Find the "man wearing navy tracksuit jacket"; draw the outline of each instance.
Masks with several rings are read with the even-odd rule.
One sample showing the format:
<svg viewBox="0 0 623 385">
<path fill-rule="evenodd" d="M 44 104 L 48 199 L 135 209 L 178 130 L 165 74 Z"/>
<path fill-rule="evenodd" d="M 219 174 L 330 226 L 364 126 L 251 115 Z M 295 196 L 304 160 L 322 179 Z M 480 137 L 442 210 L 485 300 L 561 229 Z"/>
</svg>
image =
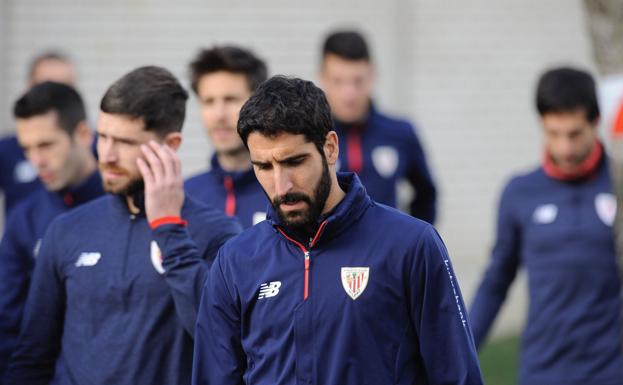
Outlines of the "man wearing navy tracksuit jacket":
<svg viewBox="0 0 623 385">
<path fill-rule="evenodd" d="M 103 191 L 99 174 L 95 171 L 88 179 L 78 186 L 59 193 L 51 192 L 41 188 L 16 206 L 8 218 L 5 234 L 0 245 L 0 373 L 3 372 L 11 352 L 17 343 L 19 327 L 38 250 L 46 230 L 49 225 L 57 216 L 93 199 L 102 195 Z"/>
<path fill-rule="evenodd" d="M 236 216 L 245 229 L 265 219 L 268 201 L 254 174 L 250 163 L 248 151 L 237 134 L 236 129 L 240 108 L 250 95 L 267 77 L 267 68 L 263 61 L 254 55 L 251 51 L 235 46 L 216 46 L 209 49 L 201 50 L 190 66 L 192 86 L 199 100 L 203 125 L 214 148 L 215 152 L 211 160 L 210 170 L 189 179 L 185 184 L 186 189 L 190 195 L 211 206 L 220 209 L 229 216 Z"/>
<path fill-rule="evenodd" d="M 0 139 L 0 188 L 4 196 L 4 209 L 5 219 L 9 212 L 16 203 L 41 187 L 41 183 L 37 178 L 37 173 L 31 164 L 27 161 L 15 135 L 11 135 Z M 69 58 L 59 52 L 45 52 L 35 57 L 30 63 L 29 68 L 28 88 L 40 83 L 51 81 L 74 86 L 76 76 L 74 67 Z"/>
<path fill-rule="evenodd" d="M 11 353 L 16 344 L 21 320 L 33 268 L 41 240 L 48 226 L 56 216 L 103 194 L 103 190 L 94 155 L 90 151 L 92 133 L 86 122 L 86 112 L 80 95 L 70 86 L 58 83 L 46 82 L 34 86 L 15 102 L 14 111 L 19 142 L 35 170 L 35 175 L 39 174 L 45 188 L 41 187 L 14 207 L 7 220 L 5 233 L 0 244 L 0 379 Z"/>
<path fill-rule="evenodd" d="M 141 67 L 125 75 L 111 86 L 103 97 L 98 125 L 98 150 L 100 170 L 105 190 L 111 194 L 86 204 L 54 220 L 43 239 L 27 302 L 18 345 L 9 365 L 5 378 L 7 384 L 148 384 L 190 384 L 194 327 L 201 289 L 210 264 L 222 244 L 240 231 L 240 225 L 233 219 L 184 195 L 180 161 L 173 151 L 180 146 L 187 93 L 168 70 L 157 67 Z"/>
<path fill-rule="evenodd" d="M 330 110 L 323 93 L 310 82 L 275 76 L 261 85 L 241 110 L 238 130 L 249 150 L 256 175 L 272 202 L 268 220 L 253 227 L 224 245 L 220 251 L 205 286 L 197 322 L 192 384 L 312 384 L 333 385 L 364 384 L 482 384 L 477 357 L 459 288 L 445 246 L 432 226 L 371 200 L 355 173 L 336 174 L 335 167 L 339 151 L 336 132 L 332 131 Z"/>
<path fill-rule="evenodd" d="M 392 118 L 379 112 L 370 100 L 374 78 L 374 71 L 367 44 L 362 35 L 354 31 L 337 31 L 329 35 L 324 42 L 320 78 L 331 107 L 340 144 L 339 170 L 356 172 L 359 176 L 370 196 L 376 201 L 394 207 L 401 206 L 406 202 L 397 202 L 397 187 L 400 182 L 407 182 L 414 195 L 408 203 L 408 207 L 401 207 L 411 215 L 433 224 L 436 217 L 436 187 L 428 167 L 423 149 L 412 125 L 405 120 Z"/>
<path fill-rule="evenodd" d="M 530 302 L 520 358 L 519 383 L 526 385 L 545 385 L 564 384 L 623 385 L 623 364 L 621 306 L 621 282 L 616 264 L 614 236 L 612 226 L 616 211 L 616 205 L 609 176 L 607 157 L 595 134 L 599 113 L 593 80 L 588 73 L 570 68 L 558 68 L 546 72 L 541 78 L 537 91 L 537 104 L 544 130 L 546 154 L 543 166 L 527 174 L 515 177 L 506 186 L 502 194 L 499 210 L 497 236 L 490 263 L 475 298 L 470 314 L 477 347 L 482 345 L 519 267 L 523 265 L 527 272 Z"/>
<path fill-rule="evenodd" d="M 19 201 L 27 196 L 41 187 L 36 171 L 32 166 L 25 158 L 22 150 L 19 145 L 15 136 L 9 136 L 4 138 L 0 139 L 0 188 L 4 196 L 4 213 L 7 214 Z"/>
<path fill-rule="evenodd" d="M 244 171 L 227 171 L 223 169 L 218 161 L 217 154 L 211 158 L 211 170 L 186 180 L 185 185 L 186 191 L 194 198 L 211 206 L 219 209 L 230 216 L 235 216 L 245 229 L 266 219 L 266 210 L 269 203 L 252 169 Z"/>
</svg>

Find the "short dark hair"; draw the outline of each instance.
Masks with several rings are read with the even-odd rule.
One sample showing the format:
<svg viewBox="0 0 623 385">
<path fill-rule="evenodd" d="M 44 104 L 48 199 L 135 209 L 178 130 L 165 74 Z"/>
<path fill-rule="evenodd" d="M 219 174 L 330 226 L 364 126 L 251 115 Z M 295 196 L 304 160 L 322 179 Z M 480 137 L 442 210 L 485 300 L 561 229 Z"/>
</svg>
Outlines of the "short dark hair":
<svg viewBox="0 0 623 385">
<path fill-rule="evenodd" d="M 54 60 L 64 62 L 71 66 L 72 61 L 69 56 L 59 51 L 46 51 L 34 57 L 31 61 L 29 65 L 29 71 L 28 73 L 29 79 L 32 79 L 37 68 L 43 61 L 50 60 Z"/>
<path fill-rule="evenodd" d="M 237 129 L 246 147 L 248 136 L 253 132 L 257 132 L 264 136 L 274 137 L 282 133 L 287 133 L 296 135 L 303 134 L 307 140 L 315 144 L 322 155 L 327 134 L 333 129 L 333 125 L 330 108 L 324 93 L 321 89 L 315 86 L 312 82 L 296 78 L 291 78 L 279 75 L 273 77 L 261 84 L 241 108 Z"/>
<path fill-rule="evenodd" d="M 207 74 L 222 71 L 245 75 L 248 85 L 250 91 L 254 91 L 261 83 L 267 79 L 267 68 L 265 63 L 250 51 L 239 47 L 231 46 L 216 46 L 209 49 L 204 49 L 199 52 L 194 60 L 190 65 L 191 79 L 191 85 L 194 92 L 198 93 L 198 83 L 201 77 Z"/>
<path fill-rule="evenodd" d="M 370 53 L 365 39 L 361 33 L 353 30 L 334 31 L 326 37 L 323 46 L 323 58 L 329 54 L 333 54 L 347 60 L 363 60 L 370 61 Z"/>
<path fill-rule="evenodd" d="M 600 114 L 596 92 L 595 82 L 592 76 L 586 71 L 568 67 L 561 67 L 548 70 L 541 76 L 537 86 L 536 97 L 536 106 L 539 113 L 542 116 L 548 113 L 567 112 L 571 112 L 580 109 L 585 110 L 587 121 L 594 122 L 599 118 Z"/>
<path fill-rule="evenodd" d="M 81 97 L 77 91 L 69 85 L 47 81 L 36 85 L 32 87 L 22 96 L 15 102 L 13 112 L 16 119 L 26 119 L 45 114 L 51 111 L 56 111 L 58 126 L 64 130 L 71 136 L 80 122 L 86 121 L 86 113 L 83 101 Z"/>
<path fill-rule="evenodd" d="M 143 119 L 146 131 L 152 131 L 162 137 L 172 132 L 181 132 L 185 116 L 185 111 L 188 94 L 174 76 L 167 70 L 161 67 L 151 66 L 144 66 L 136 69 L 128 73 L 112 84 L 103 97 L 100 104 L 101 111 L 112 114 L 126 115 L 132 118 Z"/>
</svg>

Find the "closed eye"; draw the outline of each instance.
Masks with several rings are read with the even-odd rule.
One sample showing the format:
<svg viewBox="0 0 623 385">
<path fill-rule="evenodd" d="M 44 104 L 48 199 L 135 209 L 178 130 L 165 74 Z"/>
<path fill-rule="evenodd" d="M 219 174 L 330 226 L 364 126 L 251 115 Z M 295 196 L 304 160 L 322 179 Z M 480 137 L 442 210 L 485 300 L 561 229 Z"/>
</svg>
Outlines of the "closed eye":
<svg viewBox="0 0 623 385">
<path fill-rule="evenodd" d="M 302 155 L 291 158 L 286 159 L 280 162 L 282 164 L 286 166 L 293 167 L 295 167 L 301 164 L 305 161 L 308 156 L 305 154 L 306 155 Z"/>
<path fill-rule="evenodd" d="M 270 163 L 254 162 L 252 160 L 252 164 L 259 170 L 268 170 L 272 168 L 272 166 Z"/>
</svg>

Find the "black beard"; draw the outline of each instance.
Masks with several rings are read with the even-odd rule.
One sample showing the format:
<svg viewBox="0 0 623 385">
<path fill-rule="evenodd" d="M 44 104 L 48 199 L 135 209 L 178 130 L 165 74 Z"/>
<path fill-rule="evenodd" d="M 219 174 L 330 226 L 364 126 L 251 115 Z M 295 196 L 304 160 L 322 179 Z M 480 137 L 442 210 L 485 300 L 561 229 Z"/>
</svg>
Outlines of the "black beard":
<svg viewBox="0 0 623 385">
<path fill-rule="evenodd" d="M 314 198 L 312 199 L 307 195 L 300 193 L 290 193 L 283 196 L 277 197 L 271 202 L 281 221 L 285 226 L 297 232 L 309 235 L 313 234 L 316 230 L 331 189 L 332 183 L 327 162 L 323 156 L 323 172 L 319 181 L 314 190 Z M 306 211 L 303 210 L 292 212 L 288 215 L 283 212 L 280 208 L 281 203 L 297 202 L 298 201 L 303 201 L 307 203 L 309 207 Z"/>
<path fill-rule="evenodd" d="M 138 179 L 136 179 L 131 181 L 125 189 L 117 193 L 116 195 L 119 195 L 129 197 L 134 197 L 138 195 L 143 195 L 144 193 L 144 182 L 142 178 Z"/>
</svg>

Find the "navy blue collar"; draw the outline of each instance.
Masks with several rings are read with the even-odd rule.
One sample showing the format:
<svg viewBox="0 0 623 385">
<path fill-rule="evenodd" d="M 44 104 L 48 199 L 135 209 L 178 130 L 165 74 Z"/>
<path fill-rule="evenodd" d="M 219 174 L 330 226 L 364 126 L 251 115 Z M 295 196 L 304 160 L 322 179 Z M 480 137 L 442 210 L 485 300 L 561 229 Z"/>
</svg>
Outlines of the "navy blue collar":
<svg viewBox="0 0 623 385">
<path fill-rule="evenodd" d="M 87 202 L 104 194 L 101 177 L 98 171 L 94 171 L 88 178 L 78 185 L 74 187 L 61 190 L 57 194 L 65 206 L 70 207 L 74 207 Z"/>
<path fill-rule="evenodd" d="M 219 162 L 216 153 L 212 157 L 210 162 L 211 166 L 211 172 L 218 176 L 221 181 L 227 176 L 231 178 L 235 186 L 239 187 L 257 182 L 253 169 L 251 167 L 249 170 L 232 172 L 226 171 L 223 169 Z"/>
<path fill-rule="evenodd" d="M 334 118 L 334 126 L 336 131 L 340 133 L 344 133 L 351 128 L 356 128 L 361 131 L 365 131 L 369 127 L 373 126 L 372 122 L 377 118 L 378 112 L 375 107 L 374 102 L 370 101 L 366 119 L 361 122 L 343 122 L 338 120 Z"/>
<path fill-rule="evenodd" d="M 319 234 L 319 240 L 332 238 L 351 227 L 354 222 L 358 221 L 361 216 L 372 203 L 371 199 L 368 195 L 358 176 L 354 173 L 350 172 L 338 172 L 337 175 L 339 185 L 346 194 L 344 198 L 327 214 L 319 219 L 317 228 L 322 229 L 322 234 Z M 267 217 L 275 227 L 278 227 L 287 233 L 292 235 L 295 239 L 302 240 L 302 235 L 296 233 L 282 224 L 272 205 L 270 205 Z M 322 222 L 326 222 L 323 227 Z M 306 239 L 303 244 L 307 243 Z"/>
</svg>

